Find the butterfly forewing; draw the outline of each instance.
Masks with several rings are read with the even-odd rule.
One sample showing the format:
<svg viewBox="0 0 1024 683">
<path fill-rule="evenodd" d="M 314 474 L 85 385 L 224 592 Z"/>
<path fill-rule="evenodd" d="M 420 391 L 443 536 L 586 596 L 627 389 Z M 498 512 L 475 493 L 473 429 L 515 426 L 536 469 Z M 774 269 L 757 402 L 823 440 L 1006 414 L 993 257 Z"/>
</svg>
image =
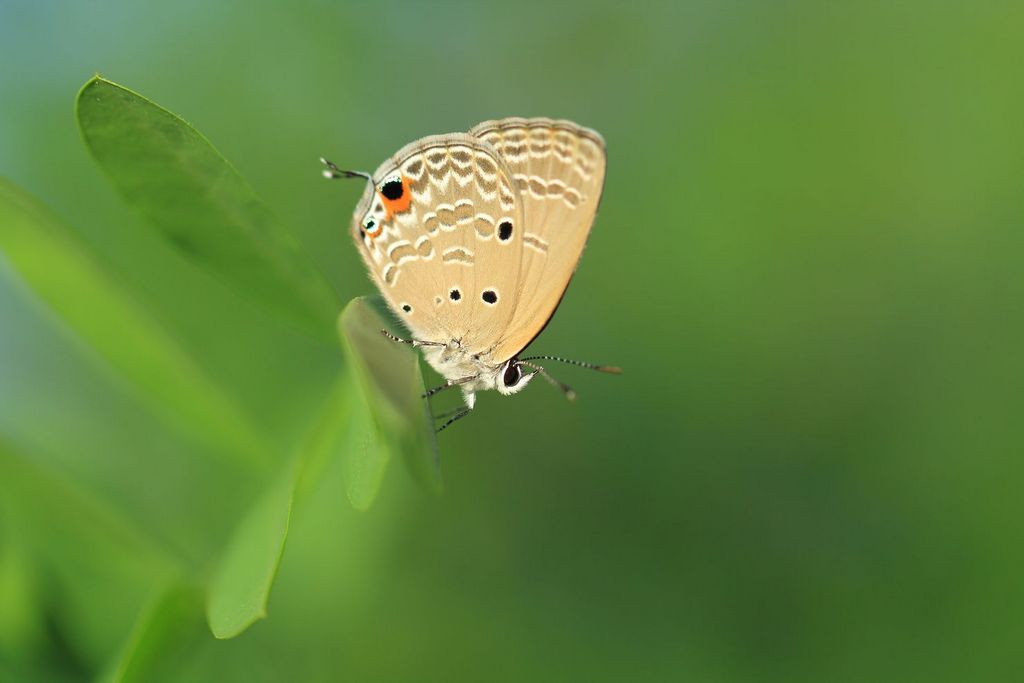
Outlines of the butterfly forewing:
<svg viewBox="0 0 1024 683">
<path fill-rule="evenodd" d="M 522 204 L 523 224 L 513 224 L 511 239 L 518 240 L 523 252 L 518 282 L 519 293 L 514 313 L 494 345 L 493 358 L 499 362 L 515 356 L 539 334 L 556 309 L 577 265 L 595 217 L 604 183 L 606 160 L 604 141 L 598 133 L 565 120 L 510 118 L 478 124 L 470 133 L 489 144 L 506 165 Z"/>
<path fill-rule="evenodd" d="M 488 356 L 511 324 L 517 301 L 524 251 L 521 231 L 503 240 L 503 225 L 519 225 L 523 223 L 522 200 L 514 185 L 510 171 L 490 145 L 467 133 L 427 137 L 407 146 L 377 169 L 353 217 L 352 234 L 375 282 L 394 312 L 404 321 L 417 339 L 445 343 L 456 339 L 471 353 Z"/>
</svg>

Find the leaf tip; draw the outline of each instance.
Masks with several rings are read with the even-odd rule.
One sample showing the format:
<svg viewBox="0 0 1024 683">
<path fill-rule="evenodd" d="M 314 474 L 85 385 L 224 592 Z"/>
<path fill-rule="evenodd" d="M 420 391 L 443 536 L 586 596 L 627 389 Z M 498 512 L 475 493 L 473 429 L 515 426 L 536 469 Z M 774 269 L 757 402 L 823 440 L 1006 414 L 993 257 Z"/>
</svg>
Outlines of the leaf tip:
<svg viewBox="0 0 1024 683">
<path fill-rule="evenodd" d="M 107 83 L 111 83 L 98 72 L 94 72 L 92 76 L 88 78 L 85 82 L 79 89 L 78 94 L 76 99 L 80 99 L 85 92 L 90 88 L 98 84 Z"/>
<path fill-rule="evenodd" d="M 263 606 L 249 615 L 243 620 L 239 620 L 228 617 L 216 617 L 207 610 L 207 621 L 211 633 L 217 640 L 230 640 L 240 635 L 257 622 L 266 619 L 268 615 L 266 608 Z"/>
<path fill-rule="evenodd" d="M 85 131 L 82 125 L 82 106 L 86 99 L 87 93 L 97 86 L 105 84 L 109 85 L 113 85 L 110 81 L 106 79 L 98 72 L 95 72 L 79 89 L 76 95 L 74 105 L 74 113 L 79 129 L 84 141 L 88 146 L 88 141 L 85 135 Z"/>
<path fill-rule="evenodd" d="M 103 79 L 98 72 L 92 75 L 79 89 L 75 98 L 75 103 L 76 119 L 80 103 L 87 90 L 91 88 L 94 84 Z"/>
</svg>

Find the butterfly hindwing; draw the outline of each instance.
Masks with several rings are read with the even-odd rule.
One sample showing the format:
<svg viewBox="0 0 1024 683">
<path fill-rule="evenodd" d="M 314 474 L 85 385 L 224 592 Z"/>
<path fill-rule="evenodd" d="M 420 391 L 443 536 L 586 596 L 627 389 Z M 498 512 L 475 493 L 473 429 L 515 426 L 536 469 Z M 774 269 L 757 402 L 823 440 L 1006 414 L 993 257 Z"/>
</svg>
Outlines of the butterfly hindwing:
<svg viewBox="0 0 1024 683">
<path fill-rule="evenodd" d="M 565 120 L 508 118 L 479 124 L 469 132 L 493 147 L 508 169 L 522 204 L 524 225 L 517 230 L 523 253 L 518 282 L 519 293 L 515 312 L 493 351 L 493 358 L 499 362 L 517 355 L 538 335 L 555 311 L 575 270 L 594 220 L 603 188 L 606 163 L 605 145 L 601 136 L 594 131 Z"/>
</svg>

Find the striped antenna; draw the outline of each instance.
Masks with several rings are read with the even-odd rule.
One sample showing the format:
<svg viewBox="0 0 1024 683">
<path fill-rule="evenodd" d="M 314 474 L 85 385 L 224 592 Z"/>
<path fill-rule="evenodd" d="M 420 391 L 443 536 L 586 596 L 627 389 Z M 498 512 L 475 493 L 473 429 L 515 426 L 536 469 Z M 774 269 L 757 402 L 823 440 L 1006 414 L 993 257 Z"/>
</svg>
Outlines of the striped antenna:
<svg viewBox="0 0 1024 683">
<path fill-rule="evenodd" d="M 521 359 L 517 362 L 532 369 L 537 373 L 541 374 L 550 384 L 561 390 L 569 401 L 574 401 L 576 398 L 576 393 L 572 388 L 557 380 L 547 373 L 543 367 L 525 361 Z"/>
<path fill-rule="evenodd" d="M 615 366 L 599 365 L 580 361 L 545 355 L 519 359 L 520 361 L 543 360 L 551 360 L 567 364 L 590 369 L 610 374 L 622 374 L 621 368 Z"/>
<path fill-rule="evenodd" d="M 337 167 L 333 162 L 321 157 L 319 161 L 327 167 L 321 172 L 325 177 L 330 179 L 349 178 L 362 178 L 373 184 L 373 178 L 368 172 L 344 170 Z"/>
</svg>

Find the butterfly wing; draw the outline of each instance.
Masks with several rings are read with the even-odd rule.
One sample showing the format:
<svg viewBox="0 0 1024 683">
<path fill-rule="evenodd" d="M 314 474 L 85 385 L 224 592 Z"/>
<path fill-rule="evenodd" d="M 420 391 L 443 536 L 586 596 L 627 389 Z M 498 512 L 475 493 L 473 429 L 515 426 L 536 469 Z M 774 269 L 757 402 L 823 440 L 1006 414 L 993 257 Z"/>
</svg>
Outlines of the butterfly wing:
<svg viewBox="0 0 1024 683">
<path fill-rule="evenodd" d="M 491 144 L 507 166 L 523 206 L 524 228 L 521 235 L 523 252 L 519 283 L 519 299 L 512 318 L 493 351 L 494 360 L 501 362 L 517 355 L 541 332 L 555 311 L 575 270 L 593 223 L 603 190 L 606 164 L 605 143 L 599 133 L 565 120 L 509 118 L 478 124 L 469 133 Z"/>
<path fill-rule="evenodd" d="M 446 342 L 457 338 L 470 353 L 488 354 L 512 321 L 524 251 L 520 231 L 502 240 L 502 224 L 521 225 L 522 205 L 509 170 L 491 146 L 476 137 L 462 133 L 427 137 L 406 146 L 378 168 L 353 216 L 352 235 L 374 281 L 395 314 L 404 321 L 418 340 Z"/>
</svg>

